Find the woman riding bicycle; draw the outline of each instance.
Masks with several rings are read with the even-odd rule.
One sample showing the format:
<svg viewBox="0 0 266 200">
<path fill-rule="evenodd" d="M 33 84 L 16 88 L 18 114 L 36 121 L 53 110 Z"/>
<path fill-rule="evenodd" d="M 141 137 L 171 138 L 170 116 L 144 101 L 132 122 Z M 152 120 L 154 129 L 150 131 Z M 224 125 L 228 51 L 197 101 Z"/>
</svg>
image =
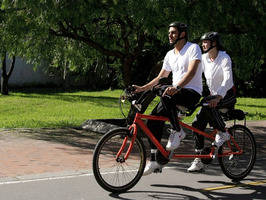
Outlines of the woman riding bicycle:
<svg viewBox="0 0 266 200">
<path fill-rule="evenodd" d="M 163 92 L 161 100 L 151 113 L 152 115 L 168 117 L 172 127 L 168 142 L 166 146 L 167 150 L 171 151 L 179 147 L 180 142 L 185 136 L 185 132 L 180 128 L 177 117 L 177 110 L 176 105 L 181 105 L 190 108 L 194 106 L 200 99 L 202 90 L 202 71 L 200 61 L 201 63 L 201 51 L 199 45 L 186 41 L 188 40 L 187 25 L 179 22 L 174 22 L 169 25 L 169 33 L 168 35 L 170 43 L 174 48 L 167 53 L 164 59 L 163 66 L 158 76 L 144 86 L 132 85 L 136 88 L 135 92 L 140 92 L 148 90 L 159 83 L 159 78 L 168 77 L 171 71 L 172 73 L 172 85 L 167 87 Z M 151 146 L 151 160 L 146 166 L 143 175 L 147 175 L 152 173 L 156 170 L 162 168 L 168 161 L 164 159 L 159 159 L 159 153 L 156 159 L 157 150 L 156 146 L 150 142 Z M 164 122 L 158 121 L 148 120 L 147 125 L 158 141 L 160 141 L 162 137 Z"/>
<path fill-rule="evenodd" d="M 226 52 L 221 50 L 221 47 L 219 35 L 217 32 L 209 32 L 204 34 L 201 38 L 203 51 L 204 53 L 202 56 L 202 67 L 206 80 L 210 92 L 209 101 L 209 106 L 205 106 L 201 108 L 193 122 L 192 126 L 200 130 L 204 131 L 208 123 L 210 123 L 212 127 L 219 130 L 218 134 L 216 134 L 214 145 L 219 147 L 226 141 L 230 139 L 230 135 L 225 130 L 225 124 L 222 118 L 219 113 L 218 108 L 233 108 L 236 102 L 236 98 L 234 88 L 233 78 L 232 73 L 231 60 L 229 56 Z M 201 153 L 204 147 L 204 137 L 198 133 L 194 132 L 195 146 L 195 152 L 199 154 Z M 188 170 L 190 172 L 202 170 L 204 166 L 200 158 L 195 158 Z"/>
</svg>

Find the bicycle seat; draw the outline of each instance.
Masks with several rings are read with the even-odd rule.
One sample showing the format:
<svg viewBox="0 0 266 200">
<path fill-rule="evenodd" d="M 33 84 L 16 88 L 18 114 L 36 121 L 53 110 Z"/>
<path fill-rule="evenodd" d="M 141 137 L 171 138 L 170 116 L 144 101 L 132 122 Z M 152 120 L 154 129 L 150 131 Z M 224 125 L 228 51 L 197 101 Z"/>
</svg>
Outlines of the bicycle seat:
<svg viewBox="0 0 266 200">
<path fill-rule="evenodd" d="M 180 118 L 184 118 L 183 117 L 192 115 L 196 107 L 194 108 L 190 108 L 180 105 L 176 105 L 176 107 L 178 110 L 178 115 Z"/>
<path fill-rule="evenodd" d="M 239 109 L 235 109 L 221 108 L 223 109 L 219 109 L 219 110 L 221 114 L 221 115 L 225 121 L 234 120 L 241 120 L 245 119 L 245 114 L 246 116 L 247 112 L 243 112 L 243 111 Z"/>
<path fill-rule="evenodd" d="M 230 110 L 227 108 L 222 108 L 218 109 L 220 111 L 218 112 L 224 113 L 224 114 L 228 112 Z"/>
<path fill-rule="evenodd" d="M 185 113 L 190 111 L 190 109 L 184 106 L 180 105 L 176 105 L 177 109 L 180 111 Z"/>
</svg>

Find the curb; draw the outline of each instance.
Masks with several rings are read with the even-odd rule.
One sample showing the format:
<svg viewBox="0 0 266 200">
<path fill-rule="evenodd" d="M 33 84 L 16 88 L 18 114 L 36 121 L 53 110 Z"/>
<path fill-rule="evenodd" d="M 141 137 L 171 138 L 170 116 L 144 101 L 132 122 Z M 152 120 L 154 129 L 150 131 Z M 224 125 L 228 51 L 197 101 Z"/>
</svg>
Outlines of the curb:
<svg viewBox="0 0 266 200">
<path fill-rule="evenodd" d="M 84 122 L 81 126 L 82 129 L 95 132 L 97 133 L 104 134 L 108 132 L 113 129 L 121 127 L 125 127 L 127 126 L 126 119 L 92 119 Z"/>
</svg>

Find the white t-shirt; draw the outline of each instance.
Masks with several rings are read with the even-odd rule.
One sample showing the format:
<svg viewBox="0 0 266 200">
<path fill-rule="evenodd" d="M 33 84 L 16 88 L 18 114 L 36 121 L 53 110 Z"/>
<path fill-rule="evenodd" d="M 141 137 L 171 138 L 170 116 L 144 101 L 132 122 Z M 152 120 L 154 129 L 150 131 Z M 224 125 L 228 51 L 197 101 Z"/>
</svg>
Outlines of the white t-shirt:
<svg viewBox="0 0 266 200">
<path fill-rule="evenodd" d="M 223 97 L 225 96 L 228 90 L 232 88 L 234 84 L 233 81 L 232 68 L 231 64 L 231 60 L 228 54 L 224 51 L 219 51 L 217 56 L 213 62 L 210 59 L 208 53 L 202 55 L 202 67 L 211 95 L 220 95 Z"/>
<path fill-rule="evenodd" d="M 201 60 L 201 52 L 200 47 L 196 44 L 188 42 L 187 42 L 178 54 L 175 54 L 175 53 L 174 49 L 170 50 L 166 55 L 164 59 L 164 61 L 162 69 L 166 70 L 167 71 L 172 71 L 172 84 L 173 86 L 177 86 L 180 81 L 184 76 L 187 73 L 188 69 L 189 63 L 194 60 Z M 202 70 L 201 63 L 199 63 L 196 73 L 192 79 L 188 84 L 183 87 L 185 88 L 189 88 L 194 90 L 200 94 L 201 96 L 202 90 Z"/>
</svg>

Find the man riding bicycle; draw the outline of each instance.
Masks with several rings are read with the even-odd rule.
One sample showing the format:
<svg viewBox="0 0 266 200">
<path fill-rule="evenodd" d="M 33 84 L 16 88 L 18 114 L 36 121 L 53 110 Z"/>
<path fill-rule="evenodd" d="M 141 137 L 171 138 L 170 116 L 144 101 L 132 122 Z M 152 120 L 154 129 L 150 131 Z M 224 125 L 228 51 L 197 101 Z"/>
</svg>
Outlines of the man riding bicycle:
<svg viewBox="0 0 266 200">
<path fill-rule="evenodd" d="M 148 90 L 159 83 L 160 78 L 167 77 L 172 71 L 172 85 L 167 87 L 163 92 L 162 96 L 159 103 L 153 110 L 151 114 L 158 116 L 164 116 L 169 118 L 172 127 L 166 148 L 169 151 L 175 150 L 180 145 L 180 141 L 185 137 L 185 132 L 180 128 L 177 117 L 177 109 L 176 105 L 180 105 L 191 108 L 198 102 L 201 96 L 202 88 L 202 71 L 200 61 L 201 63 L 201 51 L 198 45 L 187 41 L 188 39 L 187 25 L 180 22 L 173 22 L 168 27 L 169 31 L 168 35 L 170 44 L 174 47 L 165 56 L 162 68 L 158 76 L 144 86 L 132 85 L 136 88 L 135 92 L 140 92 Z M 162 168 L 169 160 L 159 159 L 159 153 L 157 156 L 157 148 L 151 141 L 151 160 L 146 166 L 143 175 L 147 175 L 152 173 L 156 170 Z M 147 125 L 158 141 L 161 141 L 164 122 L 158 121 L 148 120 Z"/>
</svg>

